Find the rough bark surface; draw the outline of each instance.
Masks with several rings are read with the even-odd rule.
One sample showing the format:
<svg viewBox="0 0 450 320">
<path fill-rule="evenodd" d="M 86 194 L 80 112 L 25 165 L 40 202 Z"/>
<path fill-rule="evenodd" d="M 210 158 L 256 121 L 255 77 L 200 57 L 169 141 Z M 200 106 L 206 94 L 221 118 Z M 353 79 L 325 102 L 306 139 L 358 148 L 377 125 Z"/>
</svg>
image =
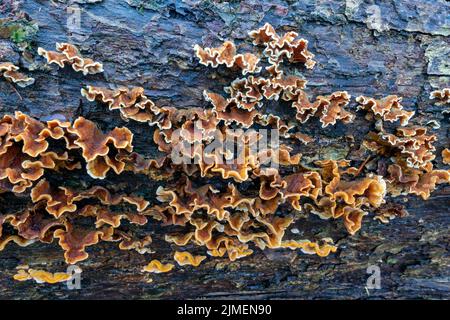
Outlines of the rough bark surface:
<svg viewBox="0 0 450 320">
<path fill-rule="evenodd" d="M 313 96 L 346 89 L 351 95 L 383 96 L 394 93 L 402 96 L 405 108 L 416 111 L 415 122 L 424 126 L 431 119 L 439 121 L 436 165 L 443 168 L 440 151 L 448 145 L 448 120 L 428 98 L 430 91 L 450 85 L 450 2 L 443 0 L 421 1 L 417 0 L 379 1 L 375 0 L 317 1 L 236 1 L 110 0 L 60 1 L 28 0 L 24 1 L 2 0 L 0 4 L 0 60 L 13 62 L 36 79 L 35 85 L 17 90 L 8 81 L 0 80 L 0 114 L 21 110 L 43 120 L 55 115 L 69 119 L 81 115 L 99 124 L 103 129 L 126 125 L 135 133 L 135 151 L 152 156 L 156 150 L 151 140 L 153 129 L 146 125 L 124 122 L 117 113 L 108 111 L 104 106 L 88 102 L 80 96 L 80 88 L 85 85 L 106 86 L 143 86 L 148 96 L 158 103 L 180 107 L 207 106 L 201 95 L 204 88 L 218 92 L 238 75 L 224 69 L 215 70 L 199 65 L 193 54 L 193 45 L 214 46 L 227 39 L 234 40 L 240 47 L 252 49 L 246 33 L 269 22 L 279 31 L 294 30 L 307 39 L 318 63 L 314 70 L 291 68 L 292 73 L 304 76 L 309 82 L 308 92 Z M 83 269 L 81 290 L 67 290 L 65 284 L 50 285 L 15 282 L 12 278 L 19 263 L 54 271 L 64 271 L 66 267 L 61 250 L 56 244 L 48 245 L 35 244 L 23 249 L 12 244 L 0 253 L 0 298 L 14 299 L 33 298 L 53 299 L 72 298 L 126 299 L 177 298 L 332 298 L 450 298 L 449 215 L 450 187 L 444 186 L 435 191 L 427 202 L 413 196 L 389 199 L 404 204 L 411 215 L 384 225 L 367 217 L 359 233 L 350 237 L 341 224 L 315 218 L 299 219 L 296 225 L 303 236 L 331 236 L 339 246 L 338 253 L 322 258 L 288 250 L 264 251 L 231 263 L 226 259 L 209 259 L 198 268 L 182 268 L 168 274 L 150 275 L 141 272 L 142 266 L 153 258 L 170 255 L 174 248 L 162 241 L 164 231 L 153 221 L 136 232 L 150 232 L 154 238 L 153 255 L 121 251 L 113 244 L 101 244 L 87 249 L 91 258 L 78 264 Z M 314 147 L 298 147 L 305 157 L 351 157 L 370 126 L 361 114 L 353 126 L 338 125 L 324 130 L 315 122 L 304 126 L 304 131 L 318 138 Z M 86 77 L 71 70 L 48 67 L 36 53 L 38 46 L 53 50 L 56 42 L 71 42 L 79 46 L 84 55 L 104 63 L 105 73 Z M 80 179 L 86 185 L 126 185 L 130 191 L 139 191 L 154 201 L 154 192 L 159 183 L 125 174 L 97 182 L 85 175 L 69 179 Z M 368 265 L 378 265 L 381 269 L 381 290 L 365 290 Z M 0 209 L 21 205 L 21 200 L 11 195 L 0 195 Z M 74 11 L 80 10 L 80 28 L 73 27 Z M 346 140 L 345 135 L 353 135 L 357 139 L 353 143 Z"/>
</svg>

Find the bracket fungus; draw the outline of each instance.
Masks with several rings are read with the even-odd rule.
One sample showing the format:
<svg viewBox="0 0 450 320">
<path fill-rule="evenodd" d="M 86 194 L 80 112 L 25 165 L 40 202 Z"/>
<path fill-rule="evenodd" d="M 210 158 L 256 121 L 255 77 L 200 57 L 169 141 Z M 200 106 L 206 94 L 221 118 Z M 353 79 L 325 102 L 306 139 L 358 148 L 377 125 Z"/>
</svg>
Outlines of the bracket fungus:
<svg viewBox="0 0 450 320">
<path fill-rule="evenodd" d="M 21 281 L 33 280 L 37 283 L 44 283 L 53 284 L 61 282 L 65 282 L 71 279 L 71 275 L 63 272 L 52 273 L 42 270 L 29 269 L 25 270 L 21 268 L 13 277 L 14 280 L 23 282 Z"/>
<path fill-rule="evenodd" d="M 436 104 L 441 105 L 446 105 L 450 104 L 450 88 L 442 88 L 444 89 L 432 91 L 430 94 L 430 99 L 431 99 L 435 100 Z"/>
<path fill-rule="evenodd" d="M 188 252 L 182 252 L 176 251 L 174 255 L 174 260 L 181 266 L 190 265 L 196 267 L 200 265 L 202 261 L 206 259 L 206 256 L 195 256 Z"/>
<path fill-rule="evenodd" d="M 9 62 L 2 62 L 4 63 L 0 63 L 0 73 L 5 79 L 14 83 L 23 88 L 33 84 L 35 82 L 35 78 L 29 77 L 17 71 L 20 70 L 18 69 L 20 68 Z"/>
<path fill-rule="evenodd" d="M 85 76 L 89 74 L 95 74 L 103 72 L 103 67 L 102 63 L 95 61 L 89 58 L 84 58 L 80 53 L 77 47 L 72 44 L 66 43 L 56 43 L 56 47 L 57 51 L 48 51 L 43 48 L 39 47 L 38 50 L 38 54 L 46 58 L 48 64 L 57 64 L 60 68 L 64 68 L 66 64 L 71 65 L 73 69 L 77 72 L 82 72 Z"/>
<path fill-rule="evenodd" d="M 356 98 L 357 108 L 351 110 L 351 95 L 346 91 L 338 91 L 310 98 L 306 81 L 302 76 L 286 74 L 286 63 L 296 63 L 309 70 L 315 66 L 314 56 L 308 49 L 308 41 L 291 31 L 279 36 L 270 24 L 248 33 L 252 44 L 264 48 L 256 53 L 238 53 L 233 42 L 227 41 L 215 48 L 194 47 L 194 53 L 201 65 L 214 68 L 220 65 L 239 72 L 239 76 L 219 93 L 204 90 L 203 96 L 208 107 L 179 108 L 155 103 L 147 96 L 143 87 L 118 87 L 114 89 L 90 86 L 80 89 L 84 98 L 116 112 L 125 120 L 153 126 L 153 143 L 161 154 L 157 159 L 133 151 L 133 132 L 124 126 L 104 133 L 93 121 L 80 117 L 71 122 L 55 120 L 40 121 L 19 111 L 0 119 L 0 191 L 21 194 L 30 200 L 25 210 L 0 214 L 0 252 L 9 242 L 24 246 L 37 242 L 49 243 L 56 239 L 63 250 L 66 262 L 72 264 L 88 259 L 88 248 L 101 241 L 116 242 L 121 250 L 134 250 L 141 254 L 152 254 L 152 234 L 135 234 L 129 224 L 137 228 L 151 222 L 161 228 L 164 240 L 175 248 L 173 259 L 180 265 L 198 266 L 208 257 L 226 257 L 231 261 L 249 256 L 257 249 L 292 249 L 324 257 L 337 251 L 337 246 L 329 236 L 312 239 L 289 239 L 287 231 L 297 226 L 299 211 L 307 219 L 310 214 L 320 217 L 322 224 L 331 219 L 339 220 L 344 232 L 354 236 L 363 226 L 363 219 L 371 215 L 385 224 L 395 216 L 406 216 L 405 210 L 391 206 L 388 198 L 402 194 L 412 194 L 427 199 L 438 184 L 450 183 L 450 170 L 434 169 L 437 135 L 429 132 L 427 128 L 415 125 L 414 111 L 403 110 L 400 96 L 391 95 L 378 99 L 361 96 Z M 318 121 L 321 129 L 336 125 L 338 121 L 347 124 L 354 122 L 358 110 L 365 110 L 375 122 L 374 129 L 364 139 L 360 150 L 370 154 L 366 161 L 337 159 L 321 153 L 306 161 L 298 144 L 313 144 L 317 140 L 298 130 L 308 127 L 308 121 Z M 59 185 L 55 176 L 86 173 L 95 181 L 124 173 L 145 175 L 150 180 L 161 182 L 152 199 L 117 191 L 124 186 L 106 187 L 92 184 L 88 187 Z M 103 71 L 102 65 L 82 56 L 73 44 L 57 44 L 57 52 L 38 49 L 50 64 L 69 65 L 86 75 Z M 252 153 L 253 146 L 260 146 L 263 137 L 255 128 L 272 128 L 280 138 L 280 143 L 268 143 Z M 171 272 L 175 265 L 152 260 L 142 271 L 157 273 Z M 20 271 L 16 279 L 45 279 L 51 282 L 64 277 Z M 448 103 L 448 89 L 431 93 L 431 98 Z M 290 104 L 291 118 L 278 114 L 275 105 L 281 106 Z M 0 68 L 6 78 L 14 72 L 18 67 L 3 63 Z M 222 148 L 231 141 L 232 148 L 242 147 L 241 155 Z M 443 164 L 449 164 L 449 150 L 442 151 Z M 391 131 L 383 129 L 383 120 L 397 127 Z M 193 249 L 206 255 L 194 255 L 187 251 Z M 383 162 L 385 169 L 377 168 L 377 161 Z"/>
<path fill-rule="evenodd" d="M 281 36 L 277 34 L 274 28 L 270 24 L 266 23 L 265 25 L 257 30 L 251 31 L 250 30 L 249 35 L 253 40 L 254 45 L 260 45 L 265 47 L 264 52 L 273 64 L 279 64 L 285 57 L 291 62 L 299 62 L 304 64 L 308 69 L 312 69 L 316 63 L 313 59 L 314 55 L 307 50 L 308 41 L 304 39 L 295 39 L 298 37 L 298 33 L 292 31 L 288 32 Z"/>
<path fill-rule="evenodd" d="M 403 126 L 407 125 L 409 121 L 413 116 L 415 112 L 413 111 L 408 111 L 404 110 L 401 104 L 402 98 L 395 95 L 391 95 L 380 99 L 375 99 L 362 96 L 357 97 L 356 101 L 361 105 L 357 108 L 372 112 L 375 116 L 379 116 L 385 121 L 394 122 L 399 120 L 401 125 Z"/>
<path fill-rule="evenodd" d="M 442 151 L 442 155 L 443 163 L 446 164 L 450 164 L 450 149 L 446 148 Z"/>
<path fill-rule="evenodd" d="M 197 58 L 198 58 L 200 63 L 206 66 L 211 66 L 215 68 L 219 65 L 225 65 L 229 68 L 238 68 L 242 70 L 242 74 L 245 75 L 249 73 L 259 72 L 262 68 L 258 66 L 259 58 L 251 53 L 239 54 L 236 53 L 236 47 L 233 43 L 229 41 L 225 41 L 220 47 L 216 48 L 202 48 L 198 45 L 194 45 L 194 50 Z"/>
<path fill-rule="evenodd" d="M 170 263 L 164 264 L 159 261 L 159 260 L 153 259 L 148 265 L 143 268 L 143 271 L 153 273 L 166 273 L 171 271 L 174 267 L 174 265 Z"/>
</svg>

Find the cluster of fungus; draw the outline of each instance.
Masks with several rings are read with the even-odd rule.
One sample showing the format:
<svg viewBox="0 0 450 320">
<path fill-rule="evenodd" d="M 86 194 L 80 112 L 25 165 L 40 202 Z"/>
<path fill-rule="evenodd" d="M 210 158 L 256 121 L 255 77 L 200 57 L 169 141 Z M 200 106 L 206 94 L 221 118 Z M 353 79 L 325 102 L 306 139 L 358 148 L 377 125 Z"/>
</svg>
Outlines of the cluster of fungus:
<svg viewBox="0 0 450 320">
<path fill-rule="evenodd" d="M 83 75 L 94 74 L 103 72 L 103 66 L 102 64 L 91 59 L 82 57 L 78 49 L 74 45 L 67 43 L 57 43 L 56 46 L 57 51 L 48 51 L 40 47 L 38 49 L 38 54 L 46 58 L 48 64 L 57 64 L 60 68 L 64 68 L 66 64 L 71 65 L 73 69 L 77 72 L 82 72 Z"/>
<path fill-rule="evenodd" d="M 18 72 L 19 69 L 20 68 L 9 62 L 2 62 L 4 63 L 0 63 L 0 72 L 3 77 L 7 80 L 12 82 L 23 88 L 33 84 L 35 80 L 34 78 L 30 77 L 27 76 L 22 73 Z"/>
<path fill-rule="evenodd" d="M 430 95 L 430 99 L 434 99 L 436 100 L 436 104 L 442 105 L 446 105 L 450 104 L 450 88 L 444 88 L 441 90 L 436 90 L 431 92 Z"/>
<path fill-rule="evenodd" d="M 14 280 L 22 282 L 24 281 L 33 280 L 37 283 L 44 283 L 53 284 L 61 282 L 66 282 L 72 278 L 68 273 L 62 272 L 51 273 L 44 270 L 40 270 L 29 268 L 29 266 L 19 266 L 17 273 L 13 276 Z"/>
<path fill-rule="evenodd" d="M 15 115 L 5 115 L 0 122 L 0 191 L 29 194 L 32 204 L 25 211 L 0 215 L 0 251 L 11 241 L 24 246 L 37 241 L 48 243 L 57 238 L 67 263 L 73 264 L 88 258 L 86 248 L 102 241 L 118 242 L 120 249 L 151 253 L 152 236 L 139 237 L 121 229 L 121 220 L 127 220 L 132 224 L 143 226 L 151 221 L 163 227 L 174 226 L 165 235 L 165 240 L 179 248 L 172 257 L 179 266 L 198 266 L 209 256 L 226 257 L 231 261 L 251 255 L 256 250 L 287 248 L 324 257 L 336 251 L 337 247 L 331 238 L 311 239 L 286 239 L 286 231 L 295 224 L 298 211 L 316 215 L 322 219 L 339 219 L 351 236 L 360 230 L 365 216 L 375 212 L 377 219 L 386 223 L 395 216 L 405 216 L 404 209 L 393 206 L 385 208 L 387 195 L 413 194 L 427 199 L 438 184 L 450 182 L 450 171 L 433 169 L 436 135 L 430 134 L 425 127 L 409 125 L 415 112 L 403 109 L 400 97 L 393 95 L 378 99 L 362 96 L 355 98 L 358 105 L 354 113 L 349 110 L 351 95 L 343 90 L 310 99 L 306 91 L 307 81 L 300 77 L 286 74 L 282 67 L 284 63 L 297 63 L 310 70 L 315 66 L 314 56 L 308 49 L 308 42 L 292 31 L 279 36 L 271 25 L 267 24 L 249 33 L 254 45 L 264 48 L 261 54 L 238 53 L 234 43 L 227 41 L 217 48 L 193 47 L 200 64 L 210 67 L 224 66 L 243 74 L 224 89 L 224 95 L 204 90 L 204 97 L 210 108 L 177 108 L 170 106 L 159 106 L 146 96 L 142 87 L 112 89 L 90 86 L 81 89 L 81 96 L 117 111 L 123 119 L 147 124 L 154 127 L 153 140 L 161 154 L 158 158 L 148 158 L 133 151 L 133 133 L 124 127 L 104 133 L 93 122 L 81 117 L 71 123 L 54 120 L 42 122 L 17 111 Z M 359 109 L 367 113 L 366 118 L 376 121 L 375 130 L 368 134 L 361 147 L 373 159 L 383 157 L 388 164 L 384 170 L 370 170 L 370 166 L 353 167 L 350 160 L 319 159 L 308 167 L 301 162 L 302 154 L 293 152 L 292 140 L 310 144 L 314 139 L 299 131 L 310 119 L 317 118 L 323 128 L 334 125 L 337 121 L 352 123 Z M 56 185 L 45 178 L 47 172 L 62 172 L 84 170 L 94 179 L 102 179 L 111 174 L 118 175 L 125 171 L 142 174 L 153 180 L 169 180 L 158 188 L 154 200 L 130 194 L 118 194 L 98 185 L 84 191 Z M 82 57 L 72 44 L 57 44 L 58 53 L 39 48 L 39 54 L 45 56 L 48 62 L 64 67 L 65 62 L 86 75 L 103 71 L 101 64 Z M 266 101 L 284 101 L 294 109 L 296 122 L 287 121 L 281 116 L 265 112 Z M 282 142 L 268 145 L 252 154 L 251 147 L 263 138 L 254 126 L 276 130 Z M 212 144 L 222 146 L 230 140 L 242 147 L 243 154 L 208 152 Z M 171 271 L 176 265 L 153 259 L 142 271 L 162 273 Z M 449 91 L 433 92 L 431 97 L 448 104 Z M 196 255 L 185 249 L 201 246 L 203 254 Z M 31 273 L 22 271 L 21 279 L 37 278 Z M 444 164 L 449 162 L 449 152 L 446 148 L 442 154 Z M 385 129 L 384 122 L 400 125 L 392 130 Z M 11 225 L 7 232 L 1 232 L 4 224 Z M 252 188 L 240 188 L 245 183 L 251 184 Z M 179 156 L 190 161 L 177 162 Z M 221 184 L 207 182 L 213 178 Z"/>
</svg>

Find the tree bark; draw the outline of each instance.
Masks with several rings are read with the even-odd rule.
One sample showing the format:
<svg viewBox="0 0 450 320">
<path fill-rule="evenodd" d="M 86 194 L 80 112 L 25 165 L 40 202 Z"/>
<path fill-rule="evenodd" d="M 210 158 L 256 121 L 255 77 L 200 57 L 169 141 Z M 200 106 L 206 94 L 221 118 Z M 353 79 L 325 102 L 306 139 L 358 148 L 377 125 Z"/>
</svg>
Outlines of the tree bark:
<svg viewBox="0 0 450 320">
<path fill-rule="evenodd" d="M 95 122 L 104 130 L 125 125 L 133 131 L 135 151 L 151 157 L 157 152 L 152 140 L 153 128 L 144 124 L 123 121 L 118 114 L 95 102 L 89 102 L 81 97 L 80 89 L 85 86 L 143 86 L 150 98 L 159 104 L 179 107 L 208 106 L 201 95 L 204 89 L 218 92 L 239 75 L 229 70 L 208 68 L 199 64 L 193 53 L 193 45 L 216 46 L 225 40 L 233 40 L 245 51 L 253 50 L 246 33 L 269 22 L 279 31 L 296 31 L 307 41 L 318 62 L 313 71 L 290 67 L 291 73 L 304 76 L 308 81 L 307 91 L 311 96 L 324 95 L 339 90 L 347 90 L 353 97 L 361 95 L 382 97 L 391 94 L 402 96 L 405 109 L 416 111 L 415 122 L 425 126 L 431 120 L 439 121 L 440 128 L 433 131 L 439 138 L 436 144 L 437 166 L 445 169 L 439 153 L 448 145 L 448 120 L 428 98 L 432 90 L 450 86 L 450 1 L 440 0 L 424 2 L 417 0 L 379 1 L 350 0 L 344 1 L 178 1 L 162 0 L 0 1 L 0 58 L 18 65 L 37 80 L 34 85 L 22 89 L 0 79 L 0 110 L 2 115 L 20 110 L 42 120 L 57 116 L 71 120 L 81 115 Z M 208 259 L 198 268 L 183 268 L 167 274 L 151 275 L 140 272 L 142 267 L 155 257 L 169 256 L 175 248 L 162 240 L 165 230 L 152 220 L 144 227 L 136 228 L 136 232 L 150 233 L 154 239 L 152 249 L 157 253 L 141 255 L 133 251 L 120 251 L 114 243 L 104 243 L 88 248 L 89 259 L 78 264 L 83 269 L 81 290 L 68 290 L 65 284 L 49 285 L 14 281 L 15 267 L 20 264 L 55 271 L 64 271 L 66 267 L 61 249 L 54 243 L 50 245 L 36 244 L 23 248 L 10 244 L 0 255 L 0 297 L 7 299 L 87 299 L 222 298 L 245 299 L 287 298 L 328 299 L 427 298 L 448 299 L 450 291 L 449 246 L 449 215 L 450 187 L 443 185 L 426 201 L 414 196 L 403 196 L 387 200 L 405 205 L 410 216 L 396 219 L 385 225 L 366 217 L 361 230 L 354 236 L 348 235 L 341 223 L 321 220 L 316 217 L 300 218 L 295 224 L 305 238 L 326 234 L 334 239 L 340 248 L 325 259 L 288 250 L 257 250 L 252 256 L 233 262 L 223 258 Z M 306 157 L 353 157 L 370 126 L 360 113 L 352 126 L 340 124 L 322 130 L 318 123 L 303 125 L 303 132 L 318 138 L 313 146 L 296 148 Z M 85 77 L 69 68 L 48 67 L 36 53 L 37 47 L 53 50 L 56 42 L 70 42 L 78 45 L 84 55 L 104 64 L 105 73 Z M 86 175 L 61 178 L 83 180 L 86 185 L 126 185 L 128 190 L 139 191 L 156 205 L 155 190 L 162 182 L 154 182 L 142 176 L 125 174 L 97 182 Z M 378 265 L 381 271 L 381 289 L 367 290 L 366 285 L 369 265 Z M 0 195 L 0 208 L 20 207 L 24 200 L 11 195 Z M 271 110 L 288 113 L 273 103 Z M 355 136 L 355 143 L 345 140 L 348 135 Z"/>
</svg>

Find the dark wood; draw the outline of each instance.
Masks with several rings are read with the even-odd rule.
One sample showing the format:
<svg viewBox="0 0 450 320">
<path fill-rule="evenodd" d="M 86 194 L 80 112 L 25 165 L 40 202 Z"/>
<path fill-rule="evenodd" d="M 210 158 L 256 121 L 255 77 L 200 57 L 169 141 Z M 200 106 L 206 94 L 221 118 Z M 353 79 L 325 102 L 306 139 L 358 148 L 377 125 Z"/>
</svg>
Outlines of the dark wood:
<svg viewBox="0 0 450 320">
<path fill-rule="evenodd" d="M 280 31 L 294 30 L 307 40 L 319 64 L 311 71 L 289 66 L 291 73 L 302 74 L 309 82 L 308 92 L 313 96 L 346 89 L 353 97 L 361 94 L 379 97 L 391 94 L 403 95 L 405 108 L 416 111 L 415 123 L 425 125 L 432 119 L 439 121 L 436 167 L 444 168 L 439 152 L 448 144 L 448 120 L 428 98 L 430 91 L 450 85 L 450 2 L 445 0 L 425 1 L 414 0 L 382 1 L 323 1 L 172 1 L 166 0 L 150 1 L 128 0 L 77 1 L 0 0 L 0 59 L 20 65 L 22 70 L 36 78 L 36 83 L 26 89 L 17 89 L 0 78 L 0 110 L 2 114 L 20 110 L 44 120 L 50 116 L 61 115 L 70 119 L 81 115 L 99 124 L 103 129 L 126 125 L 134 132 L 136 151 L 152 157 L 156 151 L 151 141 L 153 130 L 146 125 L 125 122 L 115 113 L 100 105 L 81 99 L 80 88 L 85 85 L 108 86 L 144 86 L 147 94 L 161 105 L 173 105 L 179 107 L 208 106 L 201 98 L 204 89 L 220 92 L 237 74 L 222 68 L 215 70 L 199 65 L 193 54 L 193 44 L 214 46 L 227 39 L 236 41 L 243 50 L 252 50 L 246 33 L 269 22 Z M 64 271 L 66 267 L 61 250 L 56 244 L 37 244 L 24 248 L 11 245 L 0 253 L 0 299 L 77 299 L 234 298 L 276 298 L 337 299 L 422 298 L 449 299 L 449 216 L 450 186 L 441 186 L 427 201 L 411 196 L 388 199 L 405 205 L 410 215 L 384 225 L 367 217 L 360 232 L 354 236 L 348 236 L 341 223 L 321 220 L 315 217 L 301 218 L 295 223 L 302 236 L 331 236 L 339 245 L 339 251 L 323 259 L 288 250 L 258 250 L 250 257 L 234 262 L 223 259 L 209 259 L 198 268 L 180 268 L 168 274 L 152 275 L 141 273 L 141 268 L 153 258 L 168 257 L 175 249 L 161 239 L 165 231 L 154 221 L 135 232 L 150 232 L 154 238 L 154 254 L 141 255 L 135 252 L 119 251 L 114 244 L 101 244 L 88 249 L 91 258 L 78 264 L 83 269 L 81 290 L 67 290 L 65 284 L 48 285 L 14 281 L 15 268 L 19 263 L 52 271 Z M 298 146 L 306 158 L 319 154 L 323 158 L 339 154 L 358 160 L 354 152 L 371 125 L 360 112 L 354 125 L 321 129 L 315 121 L 301 128 L 319 139 L 313 147 Z M 68 41 L 78 45 L 85 55 L 104 63 L 105 74 L 85 77 L 71 70 L 45 66 L 43 59 L 35 54 L 38 46 L 53 50 L 55 43 Z M 160 183 L 127 174 L 97 182 L 84 175 L 70 178 L 83 180 L 86 185 L 107 185 L 127 184 L 129 191 L 139 190 L 155 204 L 154 191 Z M 381 269 L 381 290 L 365 290 L 368 265 L 378 265 Z M 20 204 L 22 200 L 9 195 L 1 195 L 0 210 Z M 81 29 L 68 28 L 68 20 L 80 9 Z M 281 114 L 290 112 L 284 106 L 271 104 L 269 109 Z M 12 36 L 10 25 L 19 26 L 24 32 Z M 352 134 L 356 140 L 353 144 L 344 138 Z"/>
</svg>

